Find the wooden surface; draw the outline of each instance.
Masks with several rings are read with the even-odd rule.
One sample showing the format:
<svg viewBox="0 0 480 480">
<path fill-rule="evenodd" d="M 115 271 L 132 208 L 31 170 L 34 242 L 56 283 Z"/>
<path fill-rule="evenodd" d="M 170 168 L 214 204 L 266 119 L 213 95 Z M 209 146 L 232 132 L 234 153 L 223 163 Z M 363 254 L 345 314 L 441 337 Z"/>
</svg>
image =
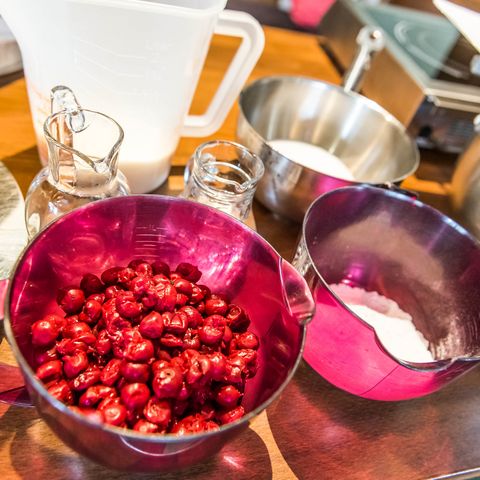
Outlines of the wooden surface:
<svg viewBox="0 0 480 480">
<path fill-rule="evenodd" d="M 227 446 L 214 458 L 185 472 L 163 476 L 121 473 L 108 470 L 79 456 L 63 445 L 39 418 L 34 409 L 0 405 L 0 479 L 155 479 L 292 479 L 405 479 L 428 478 L 474 469 L 480 465 L 480 370 L 475 370 L 443 390 L 426 398 L 400 403 L 374 402 L 353 397 L 331 386 L 302 363 L 297 374 L 278 402 L 255 420 L 252 427 Z M 11 169 L 24 192 L 40 167 L 30 120 L 24 81 L 19 80 L 0 89 L 0 159 Z M 338 76 L 320 49 L 314 36 L 266 28 L 266 48 L 251 78 L 282 73 L 307 75 L 333 82 L 338 81 Z M 407 179 L 405 186 L 420 192 L 424 201 L 444 210 L 448 208 L 446 196 L 453 163 L 453 157 L 425 153 L 417 176 Z M 235 40 L 218 36 L 214 41 L 192 110 L 197 113 L 205 107 L 237 45 Z M 299 230 L 299 226 L 276 217 L 255 203 L 254 210 L 258 230 L 286 259 L 291 259 Z M 181 174 L 186 161 L 198 144 L 206 140 L 185 138 L 181 141 L 173 162 L 172 174 L 162 192 L 178 192 L 182 187 Z M 235 139 L 236 105 L 222 127 L 212 138 Z M 15 364 L 6 342 L 0 348 L 0 361 Z M 458 479 L 473 476 L 471 471 Z"/>
<path fill-rule="evenodd" d="M 468 9 L 470 9 L 479 13 L 480 13 L 480 1 L 478 0 L 450 0 L 451 2 Z"/>
</svg>

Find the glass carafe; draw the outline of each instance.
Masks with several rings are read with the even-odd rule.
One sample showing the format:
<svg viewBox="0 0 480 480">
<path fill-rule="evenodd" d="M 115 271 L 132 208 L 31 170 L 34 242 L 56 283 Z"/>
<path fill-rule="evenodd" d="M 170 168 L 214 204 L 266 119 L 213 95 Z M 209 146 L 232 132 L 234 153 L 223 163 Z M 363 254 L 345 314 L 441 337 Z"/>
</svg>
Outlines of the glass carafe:
<svg viewBox="0 0 480 480">
<path fill-rule="evenodd" d="M 215 140 L 203 144 L 197 148 L 187 165 L 185 176 L 185 187 L 181 197 L 197 201 L 216 208 L 235 217 L 246 224 L 249 216 L 257 184 L 264 172 L 264 167 L 260 158 L 241 145 L 229 141 Z"/>
<path fill-rule="evenodd" d="M 124 175 L 117 169 L 117 158 L 124 134 L 122 129 L 116 121 L 101 113 L 81 108 L 70 88 L 59 86 L 51 90 L 52 114 L 45 120 L 44 131 L 48 149 L 48 165 L 39 172 L 32 182 L 27 193 L 25 209 L 27 231 L 30 239 L 56 218 L 80 206 L 95 200 L 129 194 L 129 188 Z"/>
</svg>

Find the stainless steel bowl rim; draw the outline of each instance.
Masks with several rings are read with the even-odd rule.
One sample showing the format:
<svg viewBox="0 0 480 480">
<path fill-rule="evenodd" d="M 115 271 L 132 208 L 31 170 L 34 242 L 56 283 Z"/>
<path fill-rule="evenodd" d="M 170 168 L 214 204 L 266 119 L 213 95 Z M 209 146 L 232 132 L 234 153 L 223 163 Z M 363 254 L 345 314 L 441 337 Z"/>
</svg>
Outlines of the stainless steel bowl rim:
<svg viewBox="0 0 480 480">
<path fill-rule="evenodd" d="M 297 165 L 306 170 L 332 178 L 337 178 L 322 172 L 319 172 L 308 167 L 301 165 L 286 157 L 280 152 L 271 147 L 267 140 L 260 135 L 250 122 L 245 114 L 243 107 L 243 99 L 250 89 L 256 88 L 258 85 L 265 84 L 276 81 L 294 81 L 298 82 L 311 83 L 319 87 L 328 87 L 348 97 L 354 98 L 362 103 L 369 109 L 378 113 L 388 122 L 394 125 L 411 143 L 414 156 L 413 164 L 409 171 L 402 175 L 387 181 L 391 183 L 399 183 L 416 171 L 420 162 L 420 157 L 418 149 L 413 141 L 407 133 L 403 124 L 390 113 L 374 101 L 358 93 L 351 91 L 346 91 L 339 85 L 333 84 L 329 82 L 306 76 L 280 75 L 262 77 L 250 83 L 241 91 L 238 102 L 240 113 L 248 127 L 251 134 L 263 143 L 269 150 L 274 152 L 282 158 L 293 165 Z M 365 181 L 345 180 L 354 185 L 359 185 L 363 184 L 378 185 Z"/>
</svg>

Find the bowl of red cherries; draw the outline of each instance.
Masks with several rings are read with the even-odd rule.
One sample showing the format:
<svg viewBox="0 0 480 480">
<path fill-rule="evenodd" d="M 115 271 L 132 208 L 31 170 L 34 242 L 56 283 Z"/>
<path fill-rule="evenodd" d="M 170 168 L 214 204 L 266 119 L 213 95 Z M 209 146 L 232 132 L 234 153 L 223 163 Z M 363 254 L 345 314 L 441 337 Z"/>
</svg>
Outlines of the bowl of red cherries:
<svg viewBox="0 0 480 480">
<path fill-rule="evenodd" d="M 26 388 L 41 417 L 65 443 L 83 455 L 112 468 L 135 471 L 167 471 L 188 467 L 218 452 L 227 441 L 239 433 L 278 396 L 293 375 L 301 356 L 306 321 L 313 315 L 313 301 L 303 278 L 260 236 L 237 220 L 212 208 L 181 199 L 158 196 L 128 196 L 94 202 L 63 216 L 40 233 L 23 253 L 10 280 L 5 313 L 5 332 L 25 379 Z"/>
</svg>

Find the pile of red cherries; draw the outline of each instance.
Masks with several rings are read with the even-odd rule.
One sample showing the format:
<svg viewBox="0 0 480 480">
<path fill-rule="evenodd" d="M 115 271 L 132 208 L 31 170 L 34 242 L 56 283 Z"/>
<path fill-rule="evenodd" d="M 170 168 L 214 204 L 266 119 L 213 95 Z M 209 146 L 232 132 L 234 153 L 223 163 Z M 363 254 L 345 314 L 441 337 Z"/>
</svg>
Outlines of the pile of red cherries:
<svg viewBox="0 0 480 480">
<path fill-rule="evenodd" d="M 65 315 L 49 314 L 33 324 L 31 329 L 37 377 L 43 382 L 51 395 L 96 422 L 132 429 L 144 433 L 174 433 L 180 435 L 218 429 L 222 425 L 238 420 L 245 414 L 241 403 L 246 381 L 256 374 L 259 340 L 255 334 L 247 330 L 250 323 L 248 315 L 240 306 L 230 303 L 225 296 L 211 292 L 207 286 L 198 284 L 201 274 L 197 267 L 187 263 L 180 263 L 174 271 L 163 261 L 149 262 L 134 259 L 127 267 L 113 267 L 103 272 L 100 277 L 90 273 L 83 276 L 79 286 L 59 289 L 57 300 Z"/>
</svg>

